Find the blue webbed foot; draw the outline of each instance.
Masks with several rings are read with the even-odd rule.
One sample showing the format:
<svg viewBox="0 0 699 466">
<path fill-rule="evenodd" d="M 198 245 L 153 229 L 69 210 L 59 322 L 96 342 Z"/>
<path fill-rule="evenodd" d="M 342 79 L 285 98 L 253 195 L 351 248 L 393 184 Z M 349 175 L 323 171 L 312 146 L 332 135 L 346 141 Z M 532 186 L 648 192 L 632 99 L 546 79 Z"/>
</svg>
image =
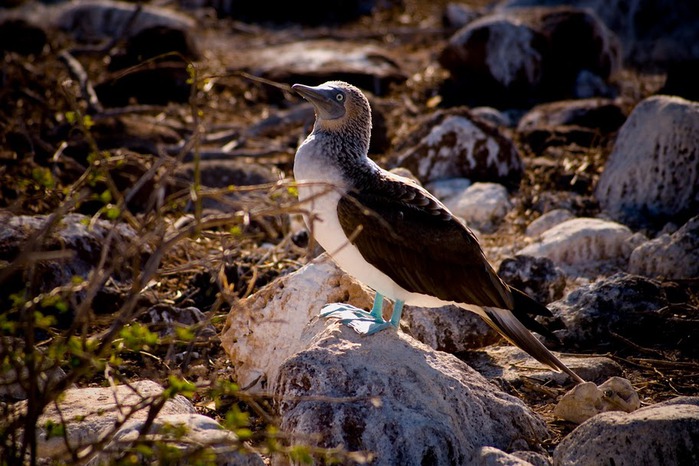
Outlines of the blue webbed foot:
<svg viewBox="0 0 699 466">
<path fill-rule="evenodd" d="M 327 304 L 321 311 L 320 316 L 326 318 L 336 318 L 360 334 L 365 335 L 371 335 L 388 328 L 398 328 L 403 302 L 398 300 L 395 304 L 392 318 L 388 321 L 384 320 L 381 312 L 383 301 L 383 296 L 377 292 L 371 312 L 366 311 L 345 303 L 335 303 Z"/>
</svg>

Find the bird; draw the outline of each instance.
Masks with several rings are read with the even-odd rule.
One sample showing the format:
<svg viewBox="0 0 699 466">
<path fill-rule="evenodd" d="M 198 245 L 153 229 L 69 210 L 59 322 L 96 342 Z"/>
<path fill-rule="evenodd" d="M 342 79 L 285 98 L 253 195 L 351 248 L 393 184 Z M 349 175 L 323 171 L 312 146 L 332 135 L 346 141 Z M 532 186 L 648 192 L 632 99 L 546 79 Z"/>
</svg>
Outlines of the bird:
<svg viewBox="0 0 699 466">
<path fill-rule="evenodd" d="M 383 169 L 368 156 L 372 124 L 370 103 L 360 89 L 344 81 L 329 81 L 317 86 L 294 84 L 291 88 L 314 106 L 315 118 L 313 129 L 296 151 L 293 167 L 299 201 L 307 210 L 304 218 L 311 234 L 342 270 L 374 290 L 376 295 L 370 312 L 345 303 L 328 303 L 321 311 L 321 316 L 337 318 L 361 334 L 370 335 L 389 328 L 398 329 L 404 304 L 432 308 L 452 304 L 477 314 L 504 337 L 542 363 L 569 376 L 578 384 L 584 381 L 545 347 L 526 327 L 545 335 L 550 332 L 532 317 L 536 315 L 551 316 L 550 311 L 523 292 L 505 283 L 492 268 L 473 232 L 439 200 L 415 181 Z M 382 314 L 384 296 L 394 302 L 391 318 L 385 321 Z"/>
</svg>

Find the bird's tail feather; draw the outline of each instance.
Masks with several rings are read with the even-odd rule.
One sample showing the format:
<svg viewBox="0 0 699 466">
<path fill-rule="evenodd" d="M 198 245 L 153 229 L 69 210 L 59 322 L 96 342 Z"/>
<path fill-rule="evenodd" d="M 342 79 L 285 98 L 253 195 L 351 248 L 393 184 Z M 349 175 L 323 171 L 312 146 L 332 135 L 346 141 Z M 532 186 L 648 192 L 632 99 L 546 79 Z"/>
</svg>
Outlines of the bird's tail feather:
<svg viewBox="0 0 699 466">
<path fill-rule="evenodd" d="M 545 306 L 533 299 L 525 293 L 513 287 L 508 287 L 512 295 L 514 302 L 514 306 L 511 312 L 526 328 L 556 342 L 560 342 L 559 338 L 552 332 L 542 324 L 535 320 L 532 316 L 539 316 L 552 317 L 551 311 Z"/>
<path fill-rule="evenodd" d="M 585 381 L 562 362 L 541 343 L 515 316 L 511 311 L 497 308 L 483 308 L 486 322 L 500 333 L 513 344 L 525 351 L 540 362 L 556 370 L 560 370 L 567 374 L 577 383 L 582 383 Z"/>
</svg>

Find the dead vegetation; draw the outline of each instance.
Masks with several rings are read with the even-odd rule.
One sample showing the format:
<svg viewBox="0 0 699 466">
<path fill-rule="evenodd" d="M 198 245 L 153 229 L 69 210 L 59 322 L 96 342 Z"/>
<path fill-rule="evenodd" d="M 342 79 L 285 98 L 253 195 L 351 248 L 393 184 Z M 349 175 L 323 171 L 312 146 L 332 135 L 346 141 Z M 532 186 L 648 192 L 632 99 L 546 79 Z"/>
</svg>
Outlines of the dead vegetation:
<svg viewBox="0 0 699 466">
<path fill-rule="evenodd" d="M 209 327 L 218 333 L 235 302 L 307 261 L 305 242 L 293 236 L 286 214 L 300 212 L 288 176 L 296 143 L 305 130 L 297 121 L 288 132 L 265 138 L 239 140 L 241 132 L 287 104 L 269 102 L 280 90 L 225 69 L 226 54 L 219 47 L 203 61 L 184 63 L 191 91 L 183 103 L 137 104 L 106 108 L 94 97 L 94 84 L 105 77 L 100 54 L 85 52 L 66 35 L 56 34 L 49 38 L 48 50 L 39 57 L 5 53 L 0 88 L 0 208 L 10 216 L 45 215 L 43 223 L 17 248 L 8 248 L 0 233 L 0 319 L 2 372 L 15 371 L 28 401 L 25 413 L 11 418 L 11 404 L 0 403 L 0 417 L 12 420 L 2 425 L 2 464 L 36 463 L 35 431 L 41 411 L 70 386 L 102 386 L 149 378 L 170 388 L 163 397 L 149 400 L 152 420 L 165 398 L 181 392 L 191 398 L 201 413 L 215 418 L 247 441 L 239 446 L 267 453 L 282 450 L 296 459 L 307 460 L 313 452 L 343 459 L 342 452 L 319 452 L 285 447 L 284 436 L 276 428 L 269 400 L 251 397 L 230 378 L 230 366 Z M 389 48 L 404 55 L 409 80 L 376 101 L 386 113 L 389 140 L 403 137 L 418 116 L 435 108 L 434 84 L 440 73 L 426 64 L 441 38 L 448 35 L 418 1 L 411 14 L 400 16 L 394 10 L 340 29 L 274 30 L 236 24 L 235 38 L 242 47 L 248 41 L 284 42 L 316 35 L 374 39 L 377 24 L 381 25 L 381 37 L 392 37 Z M 527 171 L 518 196 L 519 203 L 500 231 L 484 239 L 487 246 L 517 245 L 525 225 L 544 209 L 553 191 L 571 197 L 574 209 L 582 215 L 597 212 L 591 192 L 610 149 L 608 145 L 589 148 L 568 147 L 526 156 Z M 689 357 L 668 347 L 648 348 L 621 337 L 609 355 L 622 365 L 646 405 L 677 396 L 699 394 L 699 369 L 695 354 Z M 131 236 L 108 232 L 96 256 L 90 259 L 92 270 L 60 284 L 45 284 L 45 271 L 71 260 L 74 253 L 56 242 L 56 232 L 68 214 L 83 214 L 88 229 L 100 222 L 130 227 Z M 226 142 L 233 155 L 237 143 L 244 161 L 268 164 L 278 170 L 280 182 L 210 189 L 199 184 L 198 162 Z M 551 407 L 563 389 L 531 383 L 515 391 L 546 419 L 553 435 L 545 446 L 550 450 L 575 426 L 554 420 Z M 176 308 L 197 307 L 206 319 L 191 325 L 176 324 L 168 335 L 148 315 L 156 304 Z M 699 317 L 699 282 L 673 283 L 685 305 L 668 312 L 684 313 L 694 323 Z M 184 183 L 176 176 L 178 165 L 194 160 L 194 182 Z M 39 385 L 39 374 L 60 368 L 67 374 L 53 383 Z M 203 207 L 208 200 L 227 204 L 228 214 L 212 213 Z M 213 41 L 230 24 L 216 21 L 204 41 Z M 73 451 L 72 462 L 85 462 L 84 453 Z M 126 450 L 121 458 L 126 461 L 135 450 Z M 646 86 L 641 79 L 633 92 Z M 282 98 L 295 98 L 282 90 Z"/>
</svg>

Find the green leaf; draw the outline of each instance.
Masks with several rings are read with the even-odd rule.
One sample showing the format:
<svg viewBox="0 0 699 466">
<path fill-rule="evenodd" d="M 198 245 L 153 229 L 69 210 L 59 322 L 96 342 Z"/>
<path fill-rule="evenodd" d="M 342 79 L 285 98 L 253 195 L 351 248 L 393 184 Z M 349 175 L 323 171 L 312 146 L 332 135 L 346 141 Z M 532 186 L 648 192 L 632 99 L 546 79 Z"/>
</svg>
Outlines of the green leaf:
<svg viewBox="0 0 699 466">
<path fill-rule="evenodd" d="M 298 445 L 291 448 L 289 452 L 289 456 L 292 461 L 301 463 L 306 464 L 313 464 L 313 458 L 308 447 L 303 445 Z"/>
<path fill-rule="evenodd" d="M 120 216 L 121 212 L 121 210 L 116 206 L 109 204 L 106 209 L 105 212 L 106 215 L 109 220 L 115 220 Z"/>
<path fill-rule="evenodd" d="M 55 188 L 55 181 L 51 172 L 48 168 L 44 167 L 36 167 L 32 169 L 32 177 L 37 183 L 46 188 Z"/>
<path fill-rule="evenodd" d="M 65 427 L 63 424 L 57 423 L 52 420 L 48 420 L 44 425 L 46 433 L 46 438 L 58 437 L 62 437 L 65 432 Z"/>
<path fill-rule="evenodd" d="M 180 378 L 173 375 L 170 375 L 168 379 L 169 385 L 164 391 L 163 394 L 168 399 L 173 397 L 178 394 L 182 395 L 188 398 L 192 397 L 196 391 L 196 385 L 193 383 Z"/>
<path fill-rule="evenodd" d="M 99 200 L 106 204 L 110 203 L 112 200 L 112 195 L 110 191 L 106 190 L 99 194 Z"/>
<path fill-rule="evenodd" d="M 194 332 L 188 327 L 175 327 L 175 331 L 176 337 L 180 340 L 187 342 L 194 340 L 195 336 Z"/>
</svg>

